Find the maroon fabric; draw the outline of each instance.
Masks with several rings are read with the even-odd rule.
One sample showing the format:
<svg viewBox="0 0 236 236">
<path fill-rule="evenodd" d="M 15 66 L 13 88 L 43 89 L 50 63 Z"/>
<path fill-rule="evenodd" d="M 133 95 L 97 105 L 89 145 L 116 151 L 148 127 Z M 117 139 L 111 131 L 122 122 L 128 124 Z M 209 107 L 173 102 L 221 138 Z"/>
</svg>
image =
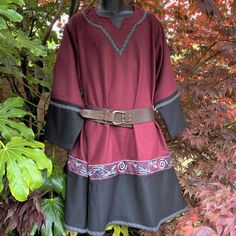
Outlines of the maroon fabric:
<svg viewBox="0 0 236 236">
<path fill-rule="evenodd" d="M 153 14 L 136 6 L 132 15 L 125 17 L 120 28 L 116 27 L 109 18 L 97 15 L 94 7 L 80 13 L 76 13 L 65 26 L 54 69 L 51 99 L 47 115 L 45 130 L 45 136 L 47 140 L 67 149 L 68 153 L 66 172 L 66 186 L 64 224 L 67 229 L 99 236 L 104 235 L 106 226 L 110 224 L 118 224 L 130 226 L 152 231 L 157 231 L 161 223 L 178 215 L 188 209 L 187 205 L 183 198 L 175 171 L 163 133 L 157 121 L 136 124 L 131 128 L 102 124 L 80 116 L 80 110 L 86 105 L 118 110 L 154 107 L 161 114 L 168 127 L 169 134 L 173 136 L 179 133 L 186 125 L 179 101 L 174 71 L 171 64 L 169 51 L 164 30 L 158 18 Z"/>
<path fill-rule="evenodd" d="M 86 104 L 113 109 L 126 109 L 150 107 L 160 100 L 167 97 L 176 91 L 176 85 L 174 73 L 171 66 L 168 48 L 163 28 L 159 20 L 149 11 L 145 18 L 136 28 L 122 54 L 120 56 L 102 30 L 88 23 L 81 13 L 75 14 L 66 25 L 54 70 L 52 97 L 76 105 L 82 106 Z M 90 120 L 86 120 L 78 138 L 69 154 L 90 164 L 110 163 L 121 160 L 149 160 L 158 157 L 167 156 L 169 152 L 161 130 L 158 123 L 153 121 L 141 124 L 136 124 L 133 129 L 101 124 Z M 116 28 L 108 17 L 101 17 L 96 14 L 94 8 L 87 9 L 85 13 L 92 23 L 102 26 L 111 36 L 120 49 L 134 25 L 143 17 L 144 9 L 135 6 L 133 15 L 125 18 L 120 29 Z"/>
</svg>

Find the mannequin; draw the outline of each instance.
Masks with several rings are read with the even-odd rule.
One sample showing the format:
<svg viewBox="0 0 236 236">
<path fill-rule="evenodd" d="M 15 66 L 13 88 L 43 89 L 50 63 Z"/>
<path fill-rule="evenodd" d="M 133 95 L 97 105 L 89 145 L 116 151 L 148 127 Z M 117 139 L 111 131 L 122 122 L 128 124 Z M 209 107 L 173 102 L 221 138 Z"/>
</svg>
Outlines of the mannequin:
<svg viewBox="0 0 236 236">
<path fill-rule="evenodd" d="M 134 11 L 133 8 L 125 4 L 123 0 L 101 0 L 100 3 L 95 9 L 96 14 L 103 17 L 108 17 L 114 25 L 118 28 L 121 26 L 123 21 L 126 16 L 132 15 Z"/>
</svg>

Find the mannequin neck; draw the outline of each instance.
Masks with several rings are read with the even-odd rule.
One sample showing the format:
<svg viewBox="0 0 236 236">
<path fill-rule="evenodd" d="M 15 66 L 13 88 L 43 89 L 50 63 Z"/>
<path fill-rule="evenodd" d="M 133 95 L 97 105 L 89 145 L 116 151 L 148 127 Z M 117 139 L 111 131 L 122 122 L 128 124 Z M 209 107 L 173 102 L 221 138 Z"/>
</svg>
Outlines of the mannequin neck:
<svg viewBox="0 0 236 236">
<path fill-rule="evenodd" d="M 123 0 L 101 0 L 99 5 L 97 7 L 97 13 L 103 16 L 107 16 L 112 18 L 112 17 L 129 15 L 133 13 L 133 8 L 125 4 Z"/>
</svg>

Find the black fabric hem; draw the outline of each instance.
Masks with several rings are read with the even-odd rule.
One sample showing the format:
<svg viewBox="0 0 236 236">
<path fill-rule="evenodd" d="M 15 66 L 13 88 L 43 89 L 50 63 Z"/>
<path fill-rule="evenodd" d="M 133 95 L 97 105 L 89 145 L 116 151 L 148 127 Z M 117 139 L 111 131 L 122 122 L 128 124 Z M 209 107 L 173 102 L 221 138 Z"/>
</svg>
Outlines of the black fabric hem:
<svg viewBox="0 0 236 236">
<path fill-rule="evenodd" d="M 51 134 L 47 133 L 45 133 L 45 136 L 44 136 L 47 141 L 56 145 L 67 150 L 70 150 L 72 147 L 71 143 L 73 143 L 73 141 L 71 142 L 66 142 L 59 139 L 58 140 L 58 136 L 55 136 Z"/>
<path fill-rule="evenodd" d="M 166 218 L 176 214 L 182 209 L 187 209 L 187 205 L 183 198 L 174 167 L 145 176 L 133 175 L 125 174 L 121 174 L 109 179 L 99 180 L 92 180 L 88 177 L 81 176 L 67 170 L 65 206 L 64 210 L 64 223 L 70 227 L 74 227 L 81 232 L 85 230 L 89 230 L 93 232 L 102 234 L 108 224 L 127 224 L 133 227 L 150 227 L 144 229 L 155 231 L 156 224 L 162 223 Z"/>
<path fill-rule="evenodd" d="M 110 222 L 106 224 L 105 228 L 106 228 L 110 225 L 114 225 L 115 224 L 129 227 L 133 227 L 142 230 L 146 230 L 152 232 L 157 232 L 162 224 L 169 220 L 171 220 L 178 217 L 183 213 L 188 211 L 190 209 L 187 207 L 184 208 L 160 220 L 156 227 L 152 227 L 140 224 L 133 223 L 124 221 L 116 220 L 110 221 Z M 88 228 L 86 229 L 81 228 L 73 226 L 71 226 L 64 222 L 64 225 L 66 229 L 74 231 L 80 233 L 87 233 L 91 235 L 98 236 L 102 236 L 105 234 L 106 230 L 102 231 L 93 231 Z"/>
</svg>

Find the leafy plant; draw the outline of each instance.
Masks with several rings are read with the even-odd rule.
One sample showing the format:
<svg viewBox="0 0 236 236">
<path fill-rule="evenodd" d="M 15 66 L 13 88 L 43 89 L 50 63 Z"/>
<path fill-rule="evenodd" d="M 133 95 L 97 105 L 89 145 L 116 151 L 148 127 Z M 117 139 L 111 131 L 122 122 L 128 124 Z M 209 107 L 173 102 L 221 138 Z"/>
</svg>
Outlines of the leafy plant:
<svg viewBox="0 0 236 236">
<path fill-rule="evenodd" d="M 112 235 L 115 236 L 120 236 L 121 234 L 121 232 L 123 236 L 127 236 L 129 235 L 128 231 L 128 227 L 127 226 L 115 225 L 111 225 L 107 227 L 106 230 L 113 230 L 113 231 Z"/>
<path fill-rule="evenodd" d="M 30 190 L 33 191 L 37 189 L 42 185 L 43 181 L 42 175 L 40 170 L 47 169 L 48 176 L 50 175 L 52 170 L 52 166 L 51 162 L 44 153 L 44 144 L 37 141 L 28 141 L 20 137 L 12 137 L 10 141 L 5 145 L 1 141 L 2 149 L 0 149 L 0 179 L 6 174 L 9 184 L 10 189 L 13 196 L 19 201 L 24 201 L 26 200 Z M 4 185 L 0 181 L 0 190 L 2 190 Z M 7 171 L 5 172 L 5 166 Z"/>
<path fill-rule="evenodd" d="M 21 15 L 16 11 L 16 7 L 15 4 L 18 5 L 22 6 L 25 5 L 24 1 L 22 0 L 1 0 L 0 7 L 0 29 L 7 28 L 7 24 L 5 19 L 3 18 L 6 18 L 12 21 L 13 22 L 19 22 L 23 19 L 22 15 Z"/>
<path fill-rule="evenodd" d="M 32 140 L 34 138 L 34 134 L 32 130 L 33 129 L 28 128 L 23 122 L 20 122 L 13 119 L 17 118 L 21 118 L 25 116 L 26 114 L 31 115 L 33 115 L 31 113 L 26 111 L 22 108 L 24 104 L 24 100 L 20 97 L 14 97 L 7 99 L 5 102 L 0 104 L 0 133 L 2 137 L 6 140 L 10 140 L 11 137 L 15 136 L 19 136 L 23 137 L 28 140 Z"/>
<path fill-rule="evenodd" d="M 32 139 L 34 135 L 24 135 L 29 133 L 34 134 L 31 130 L 22 123 L 13 120 L 15 114 L 18 119 L 29 113 L 22 108 L 24 104 L 21 98 L 10 98 L 0 105 L 0 114 L 6 114 L 0 121 L 0 126 L 5 133 L 1 136 L 7 138 L 0 140 L 0 191 L 5 190 L 2 193 L 2 199 L 6 199 L 2 203 L 5 207 L 1 210 L 0 219 L 2 215 L 2 226 L 7 226 L 2 234 L 13 231 L 16 227 L 18 232 L 23 235 L 28 235 L 30 231 L 32 236 L 37 230 L 41 231 L 41 235 L 65 235 L 65 231 L 63 223 L 63 211 L 65 192 L 65 175 L 60 167 L 57 165 L 54 154 L 49 160 L 44 152 L 44 144 Z M 8 187 L 10 192 L 15 199 L 8 195 Z M 30 212 L 36 218 L 31 218 Z M 20 124 L 20 130 L 17 124 Z M 16 134 L 18 136 L 12 136 Z M 3 140 L 5 140 L 5 145 Z"/>
<path fill-rule="evenodd" d="M 1 135 L 7 142 L 5 145 L 0 139 L 0 191 L 3 191 L 3 185 L 2 178 L 6 175 L 11 193 L 19 201 L 24 201 L 26 200 L 30 190 L 34 191 L 42 185 L 43 181 L 42 175 L 40 171 L 44 169 L 48 170 L 47 174 L 50 175 L 52 170 L 52 163 L 46 156 L 44 152 L 44 144 L 40 142 L 33 140 L 34 135 L 31 129 L 25 126 L 24 122 L 17 122 L 11 119 L 14 117 L 22 117 L 29 113 L 22 109 L 23 101 L 19 96 L 14 98 L 10 98 L 0 105 L 0 131 Z M 24 138 L 28 138 L 28 140 Z"/>
<path fill-rule="evenodd" d="M 41 227 L 41 235 L 44 236 L 64 236 L 65 234 L 64 224 L 63 219 L 63 215 L 64 217 L 63 211 L 64 203 L 62 199 L 58 197 L 54 197 L 56 198 L 44 199 L 41 202 L 41 206 L 43 210 L 44 214 L 46 218 L 46 223 L 45 228 L 43 224 Z"/>
</svg>

